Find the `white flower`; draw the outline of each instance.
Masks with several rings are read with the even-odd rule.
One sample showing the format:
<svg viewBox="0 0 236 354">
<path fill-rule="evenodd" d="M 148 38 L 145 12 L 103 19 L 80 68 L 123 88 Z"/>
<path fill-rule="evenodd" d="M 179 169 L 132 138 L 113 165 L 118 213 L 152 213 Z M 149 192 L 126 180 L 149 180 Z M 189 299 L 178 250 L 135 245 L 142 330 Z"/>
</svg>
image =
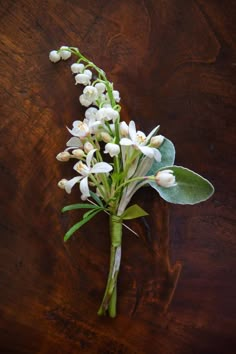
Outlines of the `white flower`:
<svg viewBox="0 0 236 354">
<path fill-rule="evenodd" d="M 83 143 L 81 141 L 78 137 L 73 137 L 72 138 L 71 137 L 67 143 L 66 142 L 67 149 L 65 150 L 78 149 L 76 148 L 81 148 L 83 147 Z M 69 130 L 68 127 L 67 129 Z"/>
<path fill-rule="evenodd" d="M 152 137 L 150 142 L 150 146 L 152 147 L 156 147 L 156 148 L 160 147 L 164 140 L 164 136 L 160 135 L 158 135 L 153 137 Z"/>
<path fill-rule="evenodd" d="M 119 113 L 115 110 L 112 108 L 108 107 L 104 107 L 100 109 L 99 109 L 96 114 L 97 120 L 102 121 L 100 122 L 108 121 L 112 120 L 114 122 L 119 117 Z"/>
<path fill-rule="evenodd" d="M 105 149 L 104 153 L 107 153 L 112 157 L 116 156 L 120 153 L 120 149 L 119 145 L 112 143 L 108 143 L 105 145 Z"/>
<path fill-rule="evenodd" d="M 91 101 L 91 103 L 94 101 L 96 101 L 98 97 L 98 92 L 96 88 L 92 86 L 86 86 L 83 91 L 83 96 L 84 96 L 86 100 Z"/>
<path fill-rule="evenodd" d="M 85 115 L 86 119 L 95 121 L 96 119 L 96 113 L 98 110 L 98 109 L 94 107 L 90 107 L 85 111 Z"/>
<path fill-rule="evenodd" d="M 106 89 L 106 87 L 104 83 L 100 82 L 95 84 L 95 88 L 96 88 L 99 94 L 100 95 L 104 93 Z"/>
<path fill-rule="evenodd" d="M 163 171 L 158 171 L 158 172 L 155 177 L 156 183 L 160 186 L 165 188 L 169 188 L 177 185 L 175 177 L 173 174 L 174 172 L 171 170 L 161 170 Z"/>
<path fill-rule="evenodd" d="M 84 151 L 87 153 L 94 149 L 94 147 L 88 140 L 84 145 Z"/>
<path fill-rule="evenodd" d="M 113 96 L 116 102 L 119 103 L 120 101 L 120 95 L 119 91 L 115 90 L 113 90 L 112 94 L 113 92 Z"/>
<path fill-rule="evenodd" d="M 60 55 L 62 60 L 66 60 L 70 58 L 71 56 L 71 52 L 67 50 L 69 48 L 66 46 L 62 46 L 60 49 Z"/>
<path fill-rule="evenodd" d="M 59 53 L 55 50 L 54 50 L 50 52 L 49 55 L 49 60 L 54 63 L 58 62 L 58 60 L 59 62 L 61 58 Z"/>
<path fill-rule="evenodd" d="M 146 146 L 154 133 L 155 133 L 158 127 L 154 128 L 151 132 L 146 138 L 146 136 L 143 132 L 139 131 L 137 133 L 136 128 L 134 121 L 130 121 L 129 126 L 129 134 L 130 138 L 122 138 L 120 141 L 120 145 L 127 146 L 132 146 L 136 149 L 139 149 L 144 155 L 150 157 L 148 158 L 153 158 L 158 162 L 162 161 L 161 160 L 161 153 L 157 149 L 150 147 Z"/>
<path fill-rule="evenodd" d="M 60 161 L 64 162 L 69 161 L 69 160 L 71 156 L 69 152 L 65 151 L 61 152 L 56 156 L 56 158 L 59 162 Z"/>
<path fill-rule="evenodd" d="M 92 101 L 89 99 L 83 94 L 81 96 L 80 94 L 79 100 L 82 106 L 88 107 L 89 106 L 92 104 Z"/>
<path fill-rule="evenodd" d="M 91 78 L 92 80 L 92 71 L 88 69 L 86 69 L 85 71 L 84 69 L 84 74 L 88 76 L 90 80 Z"/>
<path fill-rule="evenodd" d="M 127 137 L 129 133 L 129 128 L 126 122 L 125 121 L 121 121 L 123 122 L 120 122 L 120 135 L 124 137 Z"/>
<path fill-rule="evenodd" d="M 86 86 L 86 85 L 90 84 L 90 76 L 84 73 L 80 73 L 82 74 L 77 74 L 75 77 L 75 85 L 80 84 L 82 84 Z"/>
<path fill-rule="evenodd" d="M 67 128 L 72 135 L 76 137 L 83 138 L 89 135 L 90 133 L 90 129 L 87 123 L 80 121 L 74 121 L 72 130 L 71 130 L 68 128 Z"/>
<path fill-rule="evenodd" d="M 76 149 L 72 151 L 72 153 L 76 158 L 81 159 L 83 157 L 84 157 L 85 154 L 83 150 L 81 149 Z"/>
<path fill-rule="evenodd" d="M 74 166 L 74 170 L 78 172 L 81 176 L 77 176 L 66 182 L 65 187 L 66 192 L 70 194 L 72 188 L 76 183 L 80 182 L 80 190 L 84 198 L 85 197 L 89 197 L 90 195 L 88 183 L 88 178 L 90 174 L 106 173 L 110 172 L 112 170 L 112 166 L 105 162 L 101 162 L 95 163 L 91 168 L 91 162 L 93 158 L 94 153 L 97 149 L 92 149 L 87 155 L 86 160 L 86 164 L 85 164 L 81 161 L 77 162 Z"/>
<path fill-rule="evenodd" d="M 59 181 L 57 185 L 58 185 L 59 188 L 64 189 L 65 189 L 65 186 L 68 181 L 67 179 L 63 179 Z"/>
<path fill-rule="evenodd" d="M 106 132 L 101 132 L 100 135 L 101 140 L 105 142 L 105 143 L 109 143 L 112 139 L 111 135 Z"/>
<path fill-rule="evenodd" d="M 71 66 L 71 70 L 73 74 L 75 74 L 82 73 L 82 72 L 84 69 L 84 64 L 80 63 L 73 63 Z"/>
</svg>

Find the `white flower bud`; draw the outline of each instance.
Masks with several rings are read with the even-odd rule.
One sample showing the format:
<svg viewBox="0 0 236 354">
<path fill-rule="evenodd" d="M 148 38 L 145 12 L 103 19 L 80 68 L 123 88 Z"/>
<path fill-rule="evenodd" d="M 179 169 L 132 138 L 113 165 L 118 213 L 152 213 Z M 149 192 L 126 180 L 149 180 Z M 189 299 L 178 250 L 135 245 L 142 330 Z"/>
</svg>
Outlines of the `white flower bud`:
<svg viewBox="0 0 236 354">
<path fill-rule="evenodd" d="M 92 101 L 88 99 L 87 98 L 86 96 L 82 94 L 79 98 L 79 100 L 82 106 L 88 107 L 89 106 L 92 104 Z"/>
<path fill-rule="evenodd" d="M 82 194 L 81 196 L 81 200 L 84 201 L 85 201 L 89 198 L 87 196 Z"/>
<path fill-rule="evenodd" d="M 176 182 L 175 177 L 172 170 L 162 170 L 157 173 L 155 177 L 156 183 L 160 186 L 165 188 L 169 188 L 175 186 L 176 186 Z"/>
<path fill-rule="evenodd" d="M 150 146 L 152 147 L 156 147 L 156 148 L 160 147 L 164 140 L 164 136 L 160 135 L 158 135 L 153 137 L 152 137 L 150 142 Z"/>
<path fill-rule="evenodd" d="M 84 74 L 88 76 L 90 80 L 92 77 L 92 71 L 88 69 L 86 69 L 85 71 L 84 69 Z"/>
<path fill-rule="evenodd" d="M 100 82 L 95 84 L 95 88 L 96 88 L 99 94 L 100 95 L 104 93 L 106 89 L 106 87 L 104 83 Z"/>
<path fill-rule="evenodd" d="M 87 153 L 94 149 L 94 147 L 88 140 L 86 143 L 85 141 L 84 147 L 84 151 Z"/>
<path fill-rule="evenodd" d="M 86 86 L 83 91 L 83 94 L 87 100 L 89 100 L 93 102 L 94 100 L 95 102 L 98 97 L 98 92 L 96 88 L 92 86 Z"/>
<path fill-rule="evenodd" d="M 83 150 L 81 149 L 76 149 L 72 151 L 72 153 L 75 157 L 80 159 L 83 158 L 84 154 L 85 155 Z"/>
<path fill-rule="evenodd" d="M 112 139 L 112 137 L 106 132 L 101 132 L 100 135 L 101 140 L 105 142 L 105 143 L 109 143 Z"/>
<path fill-rule="evenodd" d="M 113 108 L 105 107 L 106 108 L 102 107 L 104 108 L 99 109 L 96 114 L 98 122 L 99 121 L 106 121 L 113 120 L 113 123 L 119 117 L 119 113 L 115 110 Z"/>
<path fill-rule="evenodd" d="M 66 49 L 70 49 L 66 46 L 62 46 L 60 49 L 60 55 L 62 60 L 66 60 L 70 58 L 71 56 L 71 52 Z"/>
<path fill-rule="evenodd" d="M 112 143 L 108 143 L 105 145 L 105 149 L 104 153 L 107 153 L 112 157 L 116 156 L 120 153 L 120 149 L 119 145 Z"/>
<path fill-rule="evenodd" d="M 50 52 L 49 55 L 49 60 L 54 63 L 58 62 L 58 60 L 59 62 L 61 58 L 59 53 L 55 50 L 54 50 Z"/>
<path fill-rule="evenodd" d="M 58 185 L 59 188 L 64 189 L 65 189 L 65 186 L 68 181 L 67 179 L 63 179 L 59 181 L 57 185 Z"/>
<path fill-rule="evenodd" d="M 77 74 L 75 77 L 75 85 L 80 84 L 82 84 L 86 86 L 86 85 L 90 84 L 90 78 L 87 74 L 83 73 L 84 74 Z"/>
<path fill-rule="evenodd" d="M 120 135 L 123 137 L 127 137 L 129 133 L 129 128 L 126 122 L 125 121 L 121 121 L 123 122 L 120 122 Z"/>
<path fill-rule="evenodd" d="M 96 118 L 96 113 L 98 109 L 94 107 L 89 107 L 85 112 L 85 118 L 89 120 L 95 120 Z"/>
<path fill-rule="evenodd" d="M 69 160 L 71 156 L 69 152 L 65 151 L 64 151 L 60 153 L 56 156 L 56 158 L 59 162 L 60 161 L 64 162 L 69 161 Z"/>
<path fill-rule="evenodd" d="M 82 73 L 82 72 L 84 69 L 84 64 L 80 63 L 73 63 L 71 66 L 71 70 L 73 74 Z"/>
<path fill-rule="evenodd" d="M 120 101 L 120 95 L 119 91 L 115 90 L 113 90 L 112 94 L 113 92 L 113 96 L 116 102 L 119 103 Z"/>
</svg>

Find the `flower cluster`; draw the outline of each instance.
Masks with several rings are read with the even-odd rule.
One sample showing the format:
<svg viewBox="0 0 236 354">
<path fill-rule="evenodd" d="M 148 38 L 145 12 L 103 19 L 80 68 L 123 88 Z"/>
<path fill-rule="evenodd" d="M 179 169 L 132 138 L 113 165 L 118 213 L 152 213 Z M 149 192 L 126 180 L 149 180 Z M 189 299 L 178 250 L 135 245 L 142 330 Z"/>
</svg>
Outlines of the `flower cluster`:
<svg viewBox="0 0 236 354">
<path fill-rule="evenodd" d="M 82 200 L 88 203 L 76 204 L 65 207 L 62 211 L 68 211 L 74 209 L 90 209 L 83 216 L 82 220 L 75 224 L 65 235 L 64 240 L 67 241 L 71 235 L 99 212 L 104 211 L 109 214 L 111 235 L 111 249 L 110 270 L 103 300 L 98 312 L 99 316 L 107 313 L 114 318 L 116 314 L 116 299 L 117 279 L 120 265 L 122 230 L 123 220 L 130 219 L 148 215 L 145 211 L 136 204 L 126 208 L 135 192 L 145 185 L 149 185 L 155 189 L 163 199 L 169 202 L 183 204 L 194 204 L 207 199 L 212 195 L 214 188 L 208 181 L 197 174 L 185 168 L 173 165 L 175 157 L 175 149 L 171 141 L 158 133 L 159 127 L 158 125 L 147 135 L 142 131 L 137 129 L 135 122 L 132 120 L 128 123 L 121 120 L 120 92 L 113 88 L 113 84 L 107 79 L 105 72 L 81 54 L 78 48 L 63 46 L 58 50 L 50 51 L 49 58 L 53 63 L 69 59 L 73 53 L 78 59 L 71 66 L 71 71 L 74 77 L 75 85 L 79 84 L 83 86 L 83 91 L 79 98 L 80 104 L 86 108 L 83 118 L 76 119 L 68 129 L 71 136 L 66 145 L 66 149 L 57 155 L 57 160 L 64 162 L 74 159 L 75 163 L 73 167 L 75 174 L 70 180 L 63 179 L 58 182 L 59 187 L 70 194 L 73 187 L 79 185 Z"/>
</svg>

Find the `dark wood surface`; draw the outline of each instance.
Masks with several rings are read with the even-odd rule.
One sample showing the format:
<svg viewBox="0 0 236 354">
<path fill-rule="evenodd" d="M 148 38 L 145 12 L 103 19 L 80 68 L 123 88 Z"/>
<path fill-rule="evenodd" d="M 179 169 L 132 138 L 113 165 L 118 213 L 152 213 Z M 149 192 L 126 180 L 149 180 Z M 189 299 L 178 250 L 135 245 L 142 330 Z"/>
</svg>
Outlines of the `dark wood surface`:
<svg viewBox="0 0 236 354">
<path fill-rule="evenodd" d="M 235 328 L 235 218 L 234 214 L 235 182 L 235 89 L 236 53 L 235 34 L 236 5 L 234 0 L 176 0 L 62 1 L 2 0 L 0 8 L 1 34 L 0 78 L 1 82 L 1 131 L 0 164 L 1 173 L 0 322 L 0 354 L 14 353 L 67 354 L 87 353 L 210 354 L 230 354 L 236 351 Z M 79 215 L 75 213 L 61 217 L 60 208 L 79 199 L 75 192 L 70 197 L 57 188 L 57 181 L 63 177 L 71 177 L 71 165 L 58 164 L 54 156 L 63 149 L 69 135 L 64 127 L 84 113 L 77 100 L 81 90 L 74 85 L 68 63 L 51 64 L 47 53 L 61 45 L 76 46 L 105 70 L 121 93 L 124 119 L 135 119 L 140 128 L 148 132 L 157 123 L 161 124 L 161 133 L 174 141 L 177 151 L 177 162 L 198 172 L 211 180 L 217 191 L 208 202 L 191 207 L 171 206 L 168 222 L 168 206 L 157 198 L 151 190 L 140 191 L 135 199 L 151 213 L 145 222 L 141 220 L 129 224 L 144 237 L 139 239 L 124 231 L 123 256 L 119 284 L 118 317 L 114 320 L 97 317 L 96 312 L 102 297 L 107 273 L 109 247 L 107 216 L 102 215 L 81 230 L 78 236 L 65 245 L 62 240 L 63 234 Z M 183 265 L 175 293 L 167 312 L 163 312 L 170 301 L 179 266 L 179 262 Z M 168 251 L 174 268 L 169 267 Z M 171 245 L 168 250 L 168 225 Z"/>
</svg>

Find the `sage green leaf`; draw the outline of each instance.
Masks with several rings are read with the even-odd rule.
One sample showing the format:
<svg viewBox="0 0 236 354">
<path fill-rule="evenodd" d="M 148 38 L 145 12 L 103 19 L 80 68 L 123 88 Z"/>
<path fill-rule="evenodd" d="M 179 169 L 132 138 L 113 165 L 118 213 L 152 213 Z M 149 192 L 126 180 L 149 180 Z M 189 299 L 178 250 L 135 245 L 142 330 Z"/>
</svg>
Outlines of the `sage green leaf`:
<svg viewBox="0 0 236 354">
<path fill-rule="evenodd" d="M 158 170 L 164 167 L 173 165 L 175 160 L 175 148 L 173 144 L 169 139 L 165 138 L 159 149 L 160 153 L 161 153 L 162 157 L 160 162 L 154 161 L 151 168 L 147 174 L 148 175 L 155 175 Z"/>
<path fill-rule="evenodd" d="M 214 188 L 212 184 L 206 179 L 202 177 L 198 174 L 186 168 L 179 166 L 167 166 L 159 171 L 168 169 L 173 171 L 175 176 L 177 185 L 172 187 L 166 188 L 160 186 L 154 181 L 147 182 L 159 193 L 162 198 L 168 202 L 176 204 L 188 204 L 192 205 L 206 200 L 211 197 L 214 192 Z"/>
<path fill-rule="evenodd" d="M 94 209 L 98 208 L 98 206 L 86 203 L 78 203 L 80 204 L 75 204 L 69 205 L 64 207 L 61 211 L 64 212 L 77 209 Z"/>
<path fill-rule="evenodd" d="M 75 232 L 91 219 L 99 212 L 102 210 L 100 209 L 98 210 L 96 210 L 91 214 L 74 225 L 68 230 L 64 237 L 64 242 L 66 242 L 74 233 Z"/>
<path fill-rule="evenodd" d="M 147 216 L 148 214 L 148 213 L 136 204 L 134 204 L 125 210 L 123 214 L 122 213 L 121 218 L 125 220 L 132 219 L 140 217 Z"/>
</svg>

